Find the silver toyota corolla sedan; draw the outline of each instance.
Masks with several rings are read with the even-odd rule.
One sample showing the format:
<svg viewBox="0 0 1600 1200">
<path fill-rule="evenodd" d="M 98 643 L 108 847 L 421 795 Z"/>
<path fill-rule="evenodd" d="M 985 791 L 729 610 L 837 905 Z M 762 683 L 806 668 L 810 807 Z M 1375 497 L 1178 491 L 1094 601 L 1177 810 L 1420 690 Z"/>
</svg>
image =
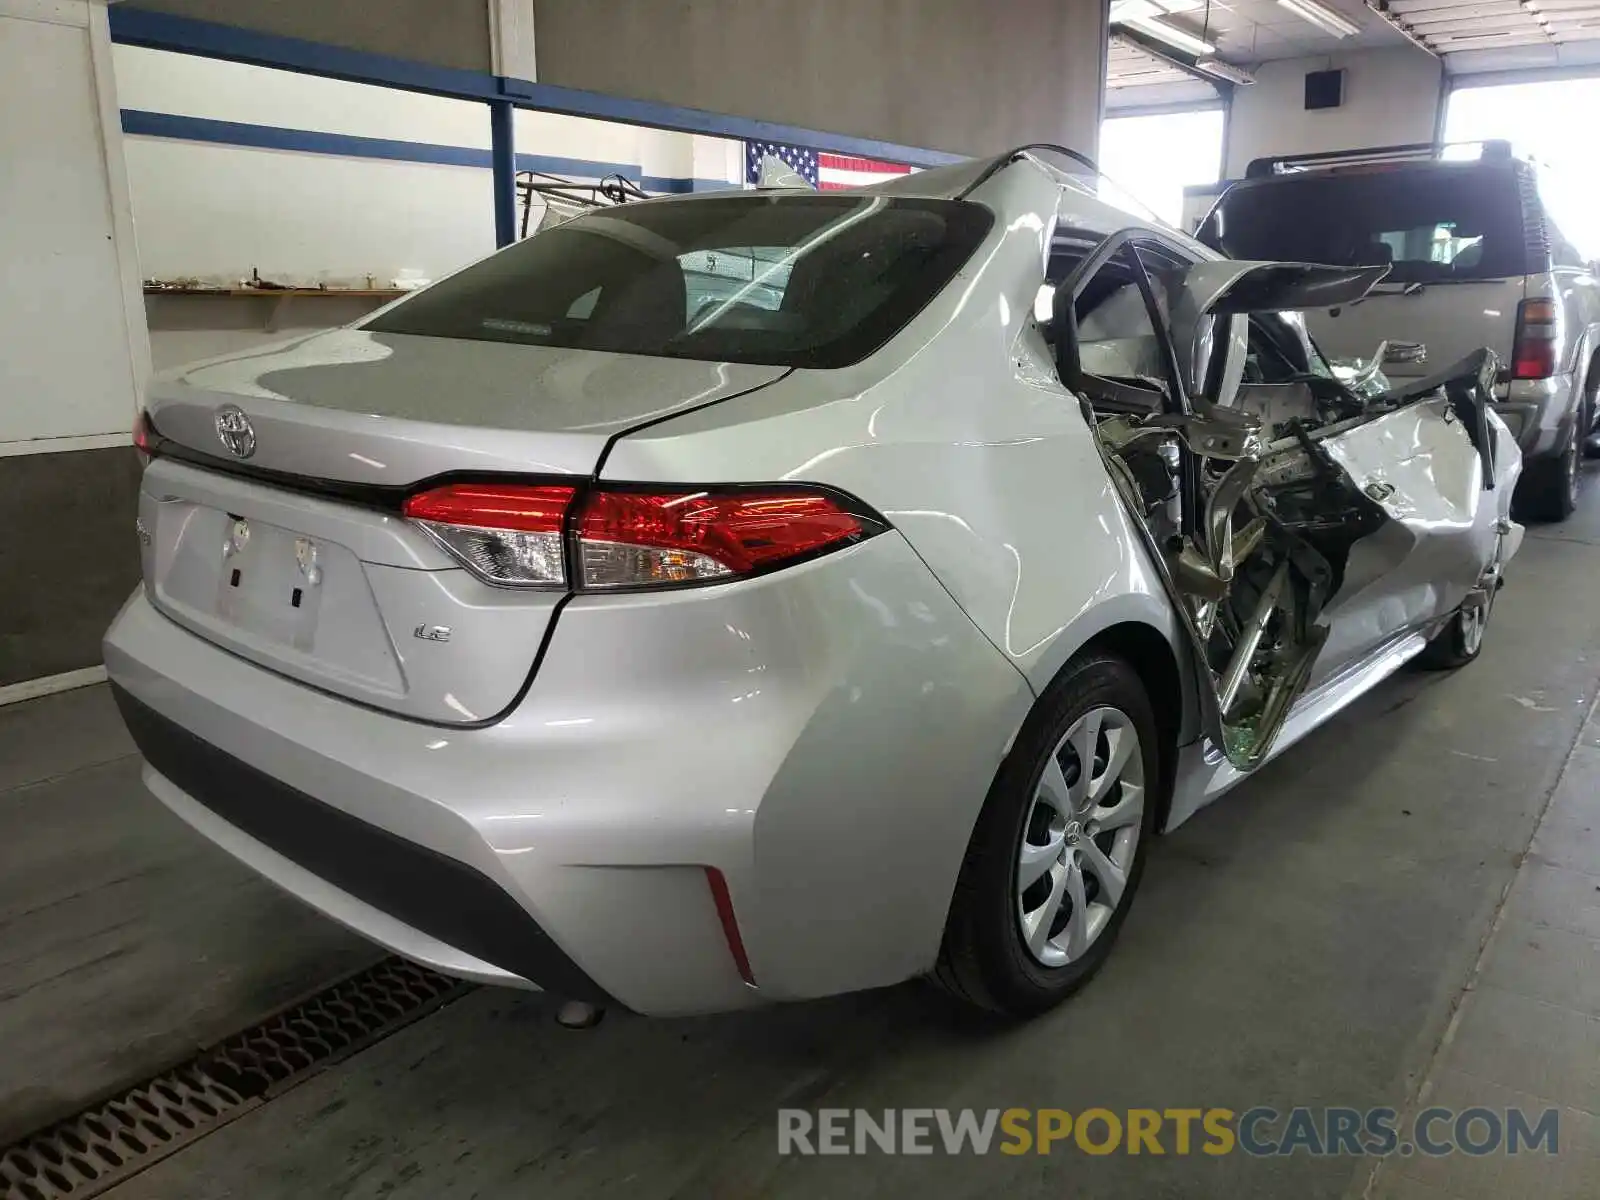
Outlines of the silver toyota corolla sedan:
<svg viewBox="0 0 1600 1200">
<path fill-rule="evenodd" d="M 147 458 L 138 523 L 145 579 L 106 637 L 105 662 L 155 795 L 205 836 L 305 902 L 394 951 L 452 974 L 661 1014 L 728 1009 L 932 977 L 974 1005 L 1022 1016 L 1054 1004 L 1100 967 L 1134 899 L 1148 844 L 1410 659 L 1451 667 L 1474 659 L 1520 528 L 1508 516 L 1519 452 L 1487 402 L 1497 366 L 1486 351 L 1400 391 L 1358 395 L 1341 383 L 1289 311 L 1357 299 L 1384 270 L 1234 262 L 1108 201 L 1072 156 L 1034 147 L 853 192 L 750 192 L 626 203 L 544 231 L 346 328 L 190 367 L 154 383 L 137 439 Z"/>
</svg>

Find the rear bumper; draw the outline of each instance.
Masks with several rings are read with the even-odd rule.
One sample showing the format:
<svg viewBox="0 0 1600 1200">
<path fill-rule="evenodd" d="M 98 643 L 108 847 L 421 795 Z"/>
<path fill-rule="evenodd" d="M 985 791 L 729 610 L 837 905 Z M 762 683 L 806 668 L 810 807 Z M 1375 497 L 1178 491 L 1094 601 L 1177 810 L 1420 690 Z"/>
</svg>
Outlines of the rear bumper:
<svg viewBox="0 0 1600 1200">
<path fill-rule="evenodd" d="M 476 730 L 437 728 L 359 706 L 294 683 L 225 652 L 177 626 L 136 594 L 106 637 L 106 664 L 150 768 L 150 790 L 208 837 L 314 907 L 400 953 L 462 976 L 612 1000 L 646 1014 L 709 1011 L 891 984 L 932 967 L 955 877 L 989 783 L 1032 698 L 1021 676 L 973 626 L 896 533 L 788 571 L 740 584 L 652 596 L 579 597 L 567 605 L 528 695 L 500 724 Z M 722 871 L 757 986 L 740 979 L 704 869 Z"/>
<path fill-rule="evenodd" d="M 293 788 L 195 736 L 113 683 L 111 688 L 122 717 L 148 767 L 147 785 L 168 803 L 188 801 L 267 850 L 331 886 L 332 892 L 385 914 L 423 937 L 416 939 L 390 932 L 388 941 L 435 966 L 495 982 L 535 981 L 566 996 L 602 1002 L 609 999 L 549 938 L 528 913 L 497 883 L 465 864 L 398 837 Z M 465 952 L 463 957 L 429 950 L 422 938 Z M 283 887 L 298 885 L 281 871 L 270 872 Z M 322 906 L 339 911 L 342 905 L 324 896 Z"/>
<path fill-rule="evenodd" d="M 1575 399 L 1574 382 L 1571 376 L 1563 374 L 1544 380 L 1516 380 L 1505 385 L 1495 403 L 1495 408 L 1516 438 L 1525 458 L 1554 455 L 1561 446 Z"/>
</svg>

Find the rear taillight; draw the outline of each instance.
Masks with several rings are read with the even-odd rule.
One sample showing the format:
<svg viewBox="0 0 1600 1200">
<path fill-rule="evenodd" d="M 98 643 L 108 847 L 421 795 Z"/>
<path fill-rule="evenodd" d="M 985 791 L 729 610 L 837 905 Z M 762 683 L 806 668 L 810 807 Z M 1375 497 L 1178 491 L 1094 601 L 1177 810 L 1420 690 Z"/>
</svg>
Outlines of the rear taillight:
<svg viewBox="0 0 1600 1200">
<path fill-rule="evenodd" d="M 861 537 L 866 532 L 861 517 L 841 507 L 826 494 L 810 492 L 675 493 L 598 491 L 588 495 L 576 524 L 582 587 L 596 589 L 696 582 L 752 574 Z"/>
<path fill-rule="evenodd" d="M 447 485 L 408 497 L 403 506 L 404 515 L 418 522 L 448 552 L 487 581 L 499 585 L 565 587 L 563 534 L 566 512 L 576 491 L 574 487 L 463 483 Z"/>
<path fill-rule="evenodd" d="M 576 569 L 572 584 L 577 590 L 609 590 L 704 583 L 761 574 L 852 543 L 886 528 L 881 519 L 835 493 L 798 487 L 681 491 L 647 488 L 577 490 L 567 486 L 462 483 L 442 486 L 407 498 L 403 510 L 457 559 L 490 583 L 511 586 L 566 587 L 569 556 Z"/>
<path fill-rule="evenodd" d="M 160 439 L 152 420 L 147 410 L 141 410 L 133 424 L 132 437 L 134 448 L 148 460 L 157 456 Z"/>
<path fill-rule="evenodd" d="M 1523 300 L 1519 305 L 1511 368 L 1512 379 L 1544 379 L 1553 376 L 1557 369 L 1556 357 L 1560 331 L 1558 309 L 1554 301 L 1546 299 Z"/>
</svg>

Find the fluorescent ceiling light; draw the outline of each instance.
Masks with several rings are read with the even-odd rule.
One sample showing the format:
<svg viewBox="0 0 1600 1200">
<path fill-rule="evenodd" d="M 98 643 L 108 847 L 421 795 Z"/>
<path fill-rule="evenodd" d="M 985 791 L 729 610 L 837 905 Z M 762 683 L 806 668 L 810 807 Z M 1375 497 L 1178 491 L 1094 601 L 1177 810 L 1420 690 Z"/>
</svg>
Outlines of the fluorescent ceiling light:
<svg viewBox="0 0 1600 1200">
<path fill-rule="evenodd" d="M 1256 81 L 1253 75 L 1223 60 L 1212 58 L 1203 58 L 1196 61 L 1195 69 L 1216 78 L 1239 85 L 1253 85 Z"/>
<path fill-rule="evenodd" d="M 1209 55 L 1215 52 L 1215 45 L 1197 36 L 1168 24 L 1154 17 L 1134 17 L 1125 19 L 1122 23 L 1159 41 L 1195 56 Z"/>
<path fill-rule="evenodd" d="M 1276 0 L 1280 6 L 1309 23 L 1339 39 L 1359 33 L 1359 27 L 1347 18 L 1315 0 Z"/>
</svg>

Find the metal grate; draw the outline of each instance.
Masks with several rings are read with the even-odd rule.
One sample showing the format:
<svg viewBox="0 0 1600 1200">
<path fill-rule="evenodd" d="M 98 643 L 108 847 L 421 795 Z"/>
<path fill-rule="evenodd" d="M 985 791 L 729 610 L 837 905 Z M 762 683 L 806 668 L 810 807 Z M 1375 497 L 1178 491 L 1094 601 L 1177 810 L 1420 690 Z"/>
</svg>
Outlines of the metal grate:
<svg viewBox="0 0 1600 1200">
<path fill-rule="evenodd" d="M 382 1038 L 471 989 L 471 985 L 398 958 L 386 960 L 199 1054 L 192 1060 L 0 1150 L 0 1200 L 81 1200 L 98 1194 L 289 1089 L 334 1062 Z"/>
</svg>

